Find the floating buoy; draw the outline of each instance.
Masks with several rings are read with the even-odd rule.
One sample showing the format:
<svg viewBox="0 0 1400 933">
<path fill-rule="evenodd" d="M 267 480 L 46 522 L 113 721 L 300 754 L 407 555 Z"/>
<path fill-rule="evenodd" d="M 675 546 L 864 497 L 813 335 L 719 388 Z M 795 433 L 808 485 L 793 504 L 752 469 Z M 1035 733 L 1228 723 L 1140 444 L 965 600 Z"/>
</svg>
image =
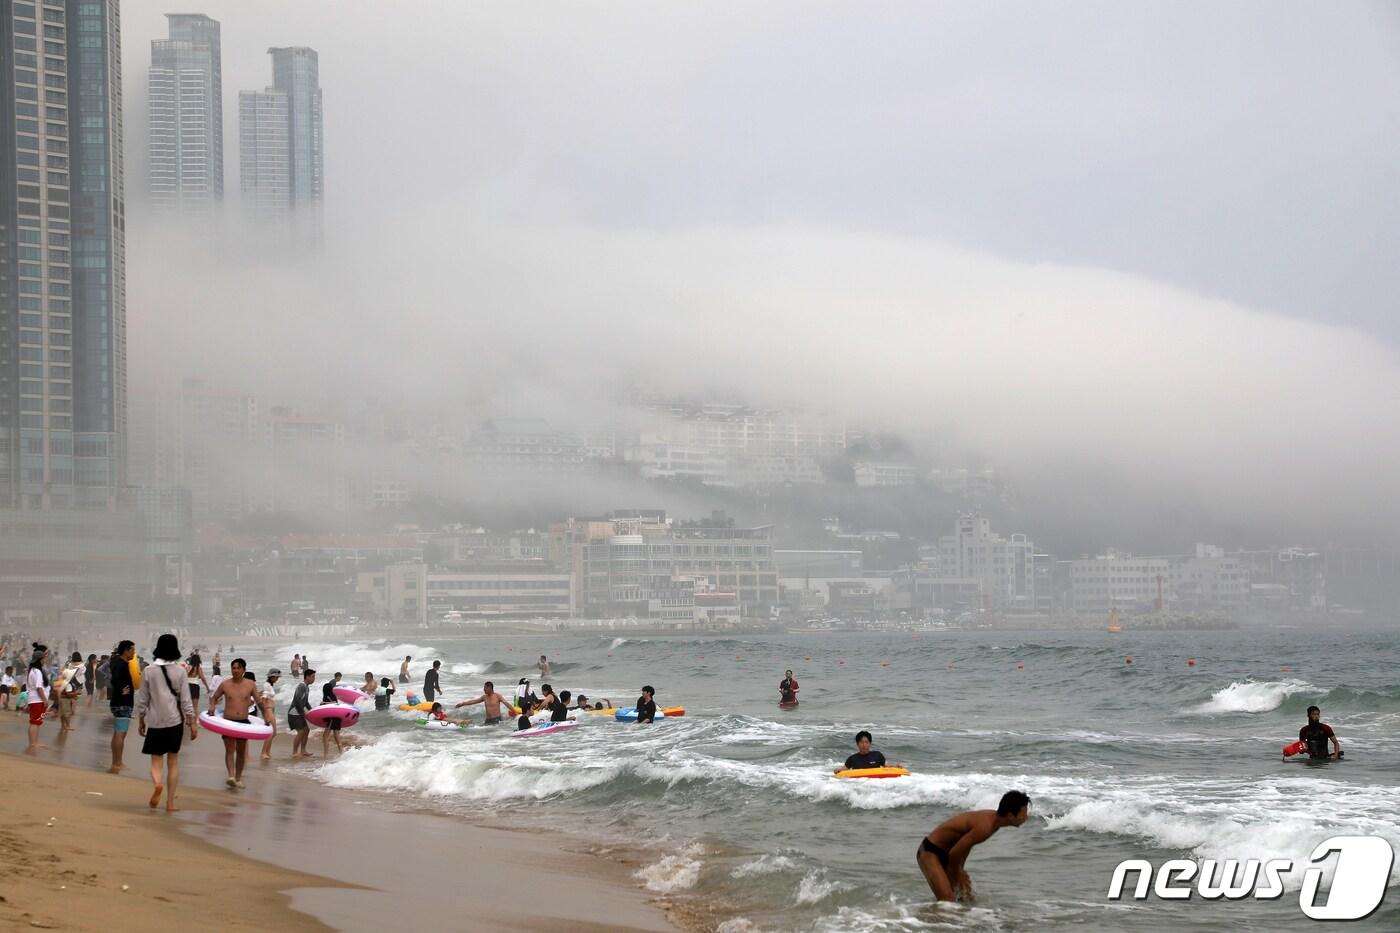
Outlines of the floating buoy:
<svg viewBox="0 0 1400 933">
<path fill-rule="evenodd" d="M 843 659 L 839 661 L 840 666 L 841 665 L 843 665 L 846 663 L 844 659 Z"/>
<path fill-rule="evenodd" d="M 882 667 L 888 667 L 890 662 L 886 661 L 882 661 Z"/>
<path fill-rule="evenodd" d="M 949 664 L 948 665 L 948 669 L 951 670 L 955 669 L 955 665 L 951 663 Z"/>
<path fill-rule="evenodd" d="M 703 660 L 705 656 L 702 654 L 703 655 L 699 655 L 699 659 L 702 660 Z"/>
<path fill-rule="evenodd" d="M 741 661 L 743 660 L 742 656 L 735 655 L 735 660 L 737 661 Z"/>
<path fill-rule="evenodd" d="M 1289 667 L 1285 665 L 1281 669 L 1282 672 L 1287 672 L 1289 671 Z"/>
<path fill-rule="evenodd" d="M 1186 661 L 1188 666 L 1195 666 L 1196 662 L 1194 658 L 1190 658 Z"/>
<path fill-rule="evenodd" d="M 1024 668 L 1024 664 L 1018 664 L 1017 667 L 1018 670 L 1023 670 Z"/>
<path fill-rule="evenodd" d="M 1130 656 L 1125 659 L 1125 663 L 1130 666 L 1133 662 L 1132 656 L 1131 658 Z"/>
</svg>

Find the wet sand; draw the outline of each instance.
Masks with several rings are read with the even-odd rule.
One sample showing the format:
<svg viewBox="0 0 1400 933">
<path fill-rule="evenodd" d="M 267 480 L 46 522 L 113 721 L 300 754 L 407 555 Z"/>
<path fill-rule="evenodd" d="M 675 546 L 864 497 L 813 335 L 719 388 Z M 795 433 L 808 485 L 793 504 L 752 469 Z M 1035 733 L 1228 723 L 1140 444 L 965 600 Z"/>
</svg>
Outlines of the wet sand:
<svg viewBox="0 0 1400 933">
<path fill-rule="evenodd" d="M 280 735 L 270 766 L 257 762 L 258 746 L 251 745 L 244 791 L 223 790 L 222 742 L 207 731 L 181 752 L 181 814 L 151 813 L 148 762 L 133 724 L 124 758 L 129 769 L 120 777 L 108 774 L 110 721 L 104 705 L 82 710 L 70 735 L 60 738 L 55 720 L 43 727 L 40 740 L 54 747 L 24 757 L 24 719 L 11 712 L 0 713 L 0 897 L 0 918 L 22 928 L 37 920 L 53 929 L 110 929 L 111 897 L 130 897 L 134 912 L 120 908 L 132 928 L 159 927 L 183 917 L 217 922 L 221 929 L 268 928 L 292 930 L 351 929 L 390 924 L 397 928 L 476 930 L 509 925 L 516 929 L 548 931 L 671 931 L 677 928 L 634 882 L 627 855 L 603 850 L 561 828 L 559 835 L 474 825 L 450 816 L 390 810 L 383 800 L 324 787 L 288 769 L 289 740 Z M 65 827 L 80 840 L 80 855 L 62 841 L 40 843 Z M 217 884 L 233 890 L 259 892 L 255 897 L 208 894 Z"/>
</svg>

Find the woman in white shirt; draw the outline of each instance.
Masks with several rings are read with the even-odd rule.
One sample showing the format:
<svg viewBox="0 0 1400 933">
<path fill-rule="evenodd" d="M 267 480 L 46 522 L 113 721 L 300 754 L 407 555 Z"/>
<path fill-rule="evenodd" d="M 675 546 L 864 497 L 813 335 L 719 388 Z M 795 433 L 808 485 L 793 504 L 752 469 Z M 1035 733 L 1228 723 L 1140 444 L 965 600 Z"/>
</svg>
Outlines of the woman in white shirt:
<svg viewBox="0 0 1400 933">
<path fill-rule="evenodd" d="M 39 728 L 43 722 L 43 715 L 49 701 L 49 680 L 45 671 L 48 655 L 47 647 L 36 642 L 33 643 L 34 653 L 29 665 L 27 679 L 29 726 L 28 732 L 29 744 L 26 750 L 30 755 L 44 746 L 38 742 Z"/>
<path fill-rule="evenodd" d="M 151 757 L 151 778 L 155 789 L 148 803 L 151 809 L 157 808 L 163 791 L 166 795 L 166 811 L 174 812 L 179 773 L 178 755 L 182 744 L 184 729 L 188 728 L 191 742 L 197 738 L 197 726 L 188 683 L 188 670 L 179 662 L 180 652 L 177 637 L 171 633 L 159 637 L 153 653 L 153 662 L 147 669 L 136 694 L 135 707 L 139 733 L 144 737 L 142 752 Z"/>
</svg>

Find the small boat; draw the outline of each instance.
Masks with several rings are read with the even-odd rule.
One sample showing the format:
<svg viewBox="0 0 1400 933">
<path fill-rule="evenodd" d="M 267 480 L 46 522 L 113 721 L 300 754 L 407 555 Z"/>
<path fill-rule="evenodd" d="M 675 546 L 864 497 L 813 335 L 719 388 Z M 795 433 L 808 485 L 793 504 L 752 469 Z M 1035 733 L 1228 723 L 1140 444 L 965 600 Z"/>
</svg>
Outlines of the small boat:
<svg viewBox="0 0 1400 933">
<path fill-rule="evenodd" d="M 1107 627 L 1108 633 L 1122 633 L 1122 626 L 1120 622 L 1120 614 L 1118 609 L 1114 607 L 1111 611 Z"/>
</svg>

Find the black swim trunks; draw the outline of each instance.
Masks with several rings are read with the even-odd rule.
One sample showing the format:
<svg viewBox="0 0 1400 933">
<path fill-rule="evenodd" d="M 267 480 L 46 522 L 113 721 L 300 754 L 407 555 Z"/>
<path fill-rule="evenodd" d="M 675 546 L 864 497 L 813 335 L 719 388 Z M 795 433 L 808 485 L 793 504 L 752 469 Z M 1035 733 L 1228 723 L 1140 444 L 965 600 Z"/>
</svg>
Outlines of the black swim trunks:
<svg viewBox="0 0 1400 933">
<path fill-rule="evenodd" d="M 925 837 L 922 841 L 919 851 L 931 853 L 936 856 L 942 866 L 946 871 L 949 863 L 949 856 L 947 852 L 940 847 L 934 844 Z"/>
<path fill-rule="evenodd" d="M 489 725 L 500 724 L 502 721 L 502 717 L 489 717 L 484 720 L 484 725 Z"/>
</svg>

